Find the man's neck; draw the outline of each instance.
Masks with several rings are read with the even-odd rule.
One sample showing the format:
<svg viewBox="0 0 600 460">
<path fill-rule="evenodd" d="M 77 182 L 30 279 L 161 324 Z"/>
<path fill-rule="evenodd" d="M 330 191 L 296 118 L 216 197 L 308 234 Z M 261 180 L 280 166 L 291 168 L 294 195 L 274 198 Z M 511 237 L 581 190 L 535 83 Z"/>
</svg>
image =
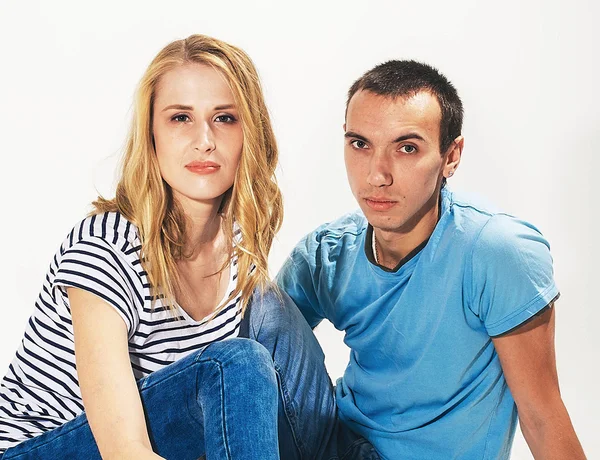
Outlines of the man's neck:
<svg viewBox="0 0 600 460">
<path fill-rule="evenodd" d="M 431 236 L 437 224 L 440 214 L 440 199 L 436 198 L 434 203 L 418 220 L 409 230 L 398 229 L 389 231 L 376 228 L 373 229 L 376 244 L 375 245 L 377 261 L 379 265 L 390 269 L 394 269 L 413 251 Z"/>
</svg>

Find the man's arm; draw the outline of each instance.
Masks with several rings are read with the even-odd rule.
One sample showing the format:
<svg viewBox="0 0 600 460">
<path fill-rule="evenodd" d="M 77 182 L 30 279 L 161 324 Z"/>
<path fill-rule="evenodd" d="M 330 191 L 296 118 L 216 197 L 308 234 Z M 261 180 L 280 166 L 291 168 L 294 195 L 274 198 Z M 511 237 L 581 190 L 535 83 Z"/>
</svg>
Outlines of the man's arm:
<svg viewBox="0 0 600 460">
<path fill-rule="evenodd" d="M 554 308 L 551 307 L 525 324 L 508 333 L 491 338 L 499 356 L 506 380 L 517 406 L 521 429 L 533 455 L 537 459 L 551 460 L 556 459 L 585 459 L 585 455 L 572 425 L 571 421 L 560 394 L 555 359 L 554 336 L 555 327 Z"/>
</svg>

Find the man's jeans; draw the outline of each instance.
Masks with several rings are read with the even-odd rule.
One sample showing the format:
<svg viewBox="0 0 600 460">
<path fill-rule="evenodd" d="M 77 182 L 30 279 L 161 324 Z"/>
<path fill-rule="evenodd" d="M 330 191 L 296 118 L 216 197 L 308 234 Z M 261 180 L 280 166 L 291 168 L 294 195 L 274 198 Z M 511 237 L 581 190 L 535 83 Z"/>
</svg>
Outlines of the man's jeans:
<svg viewBox="0 0 600 460">
<path fill-rule="evenodd" d="M 197 459 L 205 455 L 208 460 L 324 459 L 328 460 L 379 459 L 374 449 L 366 440 L 348 430 L 338 419 L 332 385 L 324 366 L 324 355 L 309 326 L 287 295 L 270 290 L 263 295 L 255 293 L 244 323 L 246 338 L 236 338 L 214 343 L 138 381 L 149 434 L 154 451 L 168 460 Z M 84 413 L 61 426 L 7 450 L 1 460 L 60 459 L 78 459 L 95 460 L 101 458 Z"/>
</svg>

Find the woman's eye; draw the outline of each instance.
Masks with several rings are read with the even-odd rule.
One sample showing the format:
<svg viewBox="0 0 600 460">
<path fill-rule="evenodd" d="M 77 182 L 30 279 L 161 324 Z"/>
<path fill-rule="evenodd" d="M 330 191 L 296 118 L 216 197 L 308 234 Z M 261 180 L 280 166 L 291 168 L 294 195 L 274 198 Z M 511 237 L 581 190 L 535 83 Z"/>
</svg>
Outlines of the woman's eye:
<svg viewBox="0 0 600 460">
<path fill-rule="evenodd" d="M 229 115 L 220 115 L 215 118 L 215 121 L 223 123 L 232 123 L 236 121 L 236 120 L 233 116 Z"/>
<path fill-rule="evenodd" d="M 190 121 L 190 119 L 188 115 L 182 114 L 178 114 L 180 115 L 174 115 L 176 116 L 172 117 L 172 121 L 183 123 Z"/>
<path fill-rule="evenodd" d="M 400 151 L 401 151 L 405 153 L 410 154 L 416 153 L 417 150 L 416 147 L 415 147 L 411 145 L 405 145 L 401 147 Z"/>
<path fill-rule="evenodd" d="M 355 148 L 359 149 L 363 149 L 366 148 L 367 144 L 364 141 L 360 140 L 353 140 L 351 143 L 351 145 Z"/>
</svg>

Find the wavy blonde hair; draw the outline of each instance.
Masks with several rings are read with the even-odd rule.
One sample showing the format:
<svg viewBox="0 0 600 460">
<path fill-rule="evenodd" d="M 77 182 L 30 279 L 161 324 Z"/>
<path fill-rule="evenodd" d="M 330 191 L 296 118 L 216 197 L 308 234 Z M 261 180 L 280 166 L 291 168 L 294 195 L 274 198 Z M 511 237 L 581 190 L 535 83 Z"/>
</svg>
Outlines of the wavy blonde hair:
<svg viewBox="0 0 600 460">
<path fill-rule="evenodd" d="M 153 107 L 157 87 L 162 76 L 175 67 L 191 63 L 208 64 L 221 72 L 229 83 L 240 117 L 243 134 L 242 153 L 232 188 L 225 193 L 220 210 L 223 216 L 224 230 L 232 249 L 238 260 L 238 275 L 236 289 L 216 311 L 213 317 L 232 299 L 241 293 L 241 307 L 243 313 L 255 288 L 265 288 L 269 280 L 268 269 L 268 256 L 274 236 L 280 228 L 283 216 L 282 197 L 274 175 L 279 153 L 256 69 L 247 54 L 238 48 L 216 39 L 202 35 L 193 35 L 185 39 L 174 41 L 161 50 L 146 70 L 136 91 L 132 123 L 127 140 L 120 179 L 114 199 L 108 200 L 100 197 L 93 204 L 93 214 L 116 210 L 138 227 L 142 247 L 142 265 L 148 276 L 154 298 L 163 297 L 172 310 L 175 306 L 175 294 L 180 286 L 175 262 L 183 257 L 186 226 L 186 216 L 161 175 L 154 146 L 152 127 Z M 234 241 L 233 234 L 234 221 L 239 227 L 242 237 Z"/>
</svg>

